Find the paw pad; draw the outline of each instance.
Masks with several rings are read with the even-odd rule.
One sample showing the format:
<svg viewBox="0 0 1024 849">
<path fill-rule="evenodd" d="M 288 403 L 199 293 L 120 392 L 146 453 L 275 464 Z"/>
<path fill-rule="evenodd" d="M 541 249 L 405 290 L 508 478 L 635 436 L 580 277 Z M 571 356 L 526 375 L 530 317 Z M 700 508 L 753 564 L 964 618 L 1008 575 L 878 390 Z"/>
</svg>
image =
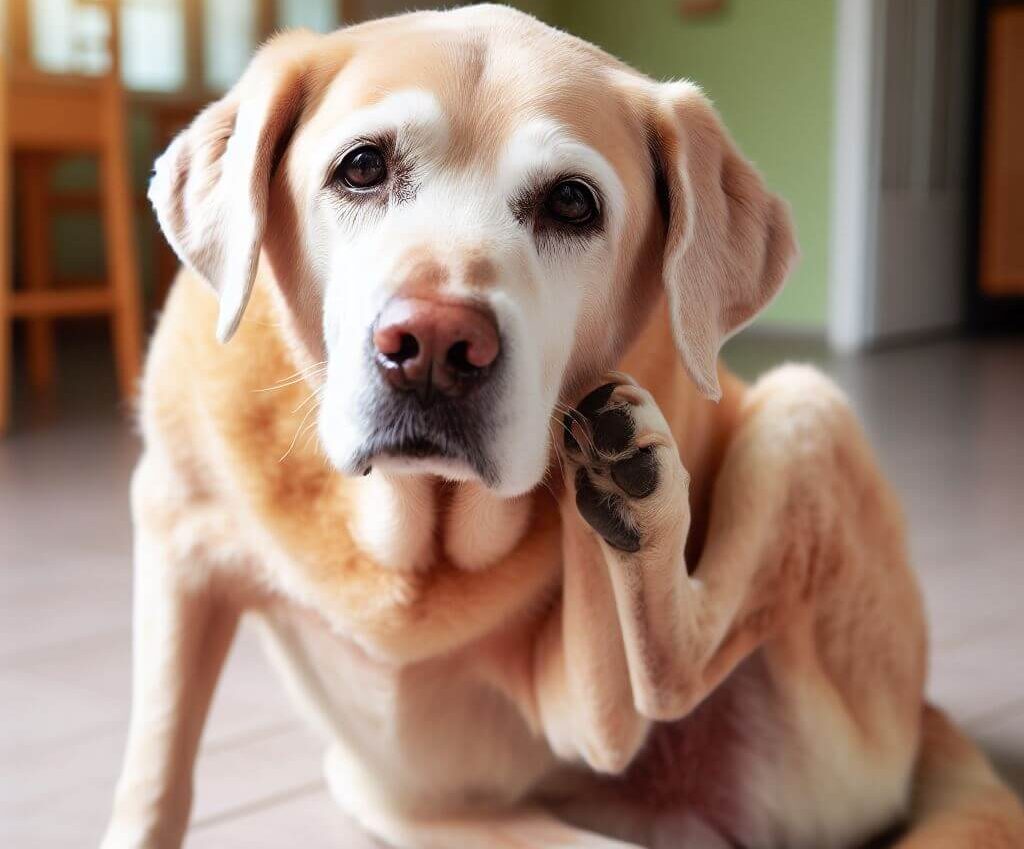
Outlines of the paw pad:
<svg viewBox="0 0 1024 849">
<path fill-rule="evenodd" d="M 632 497 L 637 498 L 643 498 L 652 494 L 657 487 L 659 474 L 659 463 L 652 445 L 639 449 L 636 453 L 611 465 L 611 478 L 622 490 Z"/>
</svg>

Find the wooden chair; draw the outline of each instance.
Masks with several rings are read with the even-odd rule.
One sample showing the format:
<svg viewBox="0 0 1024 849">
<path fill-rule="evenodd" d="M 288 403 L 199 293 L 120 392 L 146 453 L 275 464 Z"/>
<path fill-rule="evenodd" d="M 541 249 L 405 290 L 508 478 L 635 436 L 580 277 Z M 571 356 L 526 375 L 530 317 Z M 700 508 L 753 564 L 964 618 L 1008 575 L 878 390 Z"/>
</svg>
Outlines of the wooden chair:
<svg viewBox="0 0 1024 849">
<path fill-rule="evenodd" d="M 0 363 L 0 434 L 6 429 L 9 419 L 11 387 L 11 324 L 16 318 L 28 321 L 27 350 L 30 382 L 41 389 L 53 381 L 53 318 L 97 314 L 109 315 L 113 325 L 114 352 L 121 394 L 127 399 L 135 392 L 141 357 L 140 299 L 123 87 L 120 83 L 117 10 L 114 0 L 79 0 L 79 5 L 102 6 L 109 19 L 109 69 L 99 77 L 42 73 L 31 61 L 28 34 L 28 0 L 8 0 L 8 49 L 0 66 Z M 49 181 L 53 160 L 61 154 L 95 153 L 100 161 L 100 203 L 107 259 L 107 279 L 97 286 L 56 287 L 50 261 Z M 11 221 L 12 166 L 17 168 L 20 191 L 15 203 L 20 235 L 18 248 L 24 286 L 15 291 L 12 278 Z"/>
</svg>

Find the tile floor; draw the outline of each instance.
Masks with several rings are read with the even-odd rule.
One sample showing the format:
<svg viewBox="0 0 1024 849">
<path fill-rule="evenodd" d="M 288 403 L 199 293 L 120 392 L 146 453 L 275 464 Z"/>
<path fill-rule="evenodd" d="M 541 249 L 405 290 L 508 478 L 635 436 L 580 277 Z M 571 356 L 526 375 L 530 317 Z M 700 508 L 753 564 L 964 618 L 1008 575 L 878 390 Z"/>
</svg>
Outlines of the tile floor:
<svg viewBox="0 0 1024 849">
<path fill-rule="evenodd" d="M 66 362 L 59 417 L 52 424 L 29 425 L 22 409 L 18 428 L 0 446 L 0 845 L 30 849 L 94 846 L 103 826 L 122 748 L 128 713 L 130 563 L 127 482 L 138 447 L 131 429 L 115 412 L 110 378 L 82 365 L 88 356 Z M 931 694 L 978 737 L 1010 780 L 1024 793 L 1024 379 L 1024 343 L 943 341 L 846 360 L 825 356 L 815 344 L 745 336 L 732 342 L 726 356 L 745 377 L 787 358 L 816 360 L 844 386 L 863 416 L 885 469 L 903 496 L 910 522 L 912 551 L 927 597 L 933 636 Z M 249 632 L 236 645 L 215 700 L 199 763 L 194 818 L 186 846 L 192 849 L 262 849 L 301 846 L 305 849 L 357 849 L 371 846 L 330 803 L 320 777 L 320 754 L 315 740 L 295 719 Z"/>
</svg>

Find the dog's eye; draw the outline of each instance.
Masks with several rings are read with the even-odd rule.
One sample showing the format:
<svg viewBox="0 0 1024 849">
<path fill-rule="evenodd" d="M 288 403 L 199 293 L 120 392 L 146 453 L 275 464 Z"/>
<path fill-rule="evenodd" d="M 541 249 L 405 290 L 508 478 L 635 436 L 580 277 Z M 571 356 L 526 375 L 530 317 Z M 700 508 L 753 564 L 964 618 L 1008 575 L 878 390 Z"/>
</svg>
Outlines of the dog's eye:
<svg viewBox="0 0 1024 849">
<path fill-rule="evenodd" d="M 576 224 L 586 224 L 596 217 L 598 209 L 594 195 L 590 188 L 580 180 L 568 179 L 556 184 L 549 192 L 545 201 L 545 208 L 552 218 L 563 223 Z"/>
<path fill-rule="evenodd" d="M 349 188 L 359 190 L 370 189 L 383 183 L 387 176 L 387 165 L 383 151 L 375 146 L 365 145 L 350 152 L 344 157 L 335 173 L 337 179 Z"/>
</svg>

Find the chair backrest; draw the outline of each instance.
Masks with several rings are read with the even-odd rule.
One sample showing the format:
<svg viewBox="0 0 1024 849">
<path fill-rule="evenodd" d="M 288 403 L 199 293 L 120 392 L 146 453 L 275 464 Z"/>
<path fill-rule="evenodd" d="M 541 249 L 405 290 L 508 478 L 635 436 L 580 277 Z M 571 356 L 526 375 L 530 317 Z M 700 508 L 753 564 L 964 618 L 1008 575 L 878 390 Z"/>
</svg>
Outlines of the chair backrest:
<svg viewBox="0 0 1024 849">
<path fill-rule="evenodd" d="M 52 25 L 49 62 L 39 60 L 33 38 L 33 15 L 38 5 L 32 0 L 6 0 L 6 19 L 3 23 L 6 44 L 3 58 L 12 77 L 43 75 L 56 76 L 119 77 L 120 63 L 119 11 L 117 0 L 64 0 L 64 14 Z"/>
<path fill-rule="evenodd" d="M 59 62 L 49 61 L 42 67 L 34 53 L 31 36 L 32 0 L 7 0 L 10 51 L 4 58 L 6 82 L 0 94 L 6 101 L 8 120 L 6 138 L 0 139 L 0 149 L 13 149 L 93 152 L 123 135 L 124 97 L 118 58 L 119 37 L 116 0 L 66 0 L 64 24 L 54 23 L 55 27 L 65 27 L 56 43 L 67 52 L 66 56 L 50 47 L 46 52 L 58 54 Z M 75 49 L 86 56 L 79 64 Z M 103 52 L 102 63 L 97 58 L 97 52 Z"/>
</svg>

